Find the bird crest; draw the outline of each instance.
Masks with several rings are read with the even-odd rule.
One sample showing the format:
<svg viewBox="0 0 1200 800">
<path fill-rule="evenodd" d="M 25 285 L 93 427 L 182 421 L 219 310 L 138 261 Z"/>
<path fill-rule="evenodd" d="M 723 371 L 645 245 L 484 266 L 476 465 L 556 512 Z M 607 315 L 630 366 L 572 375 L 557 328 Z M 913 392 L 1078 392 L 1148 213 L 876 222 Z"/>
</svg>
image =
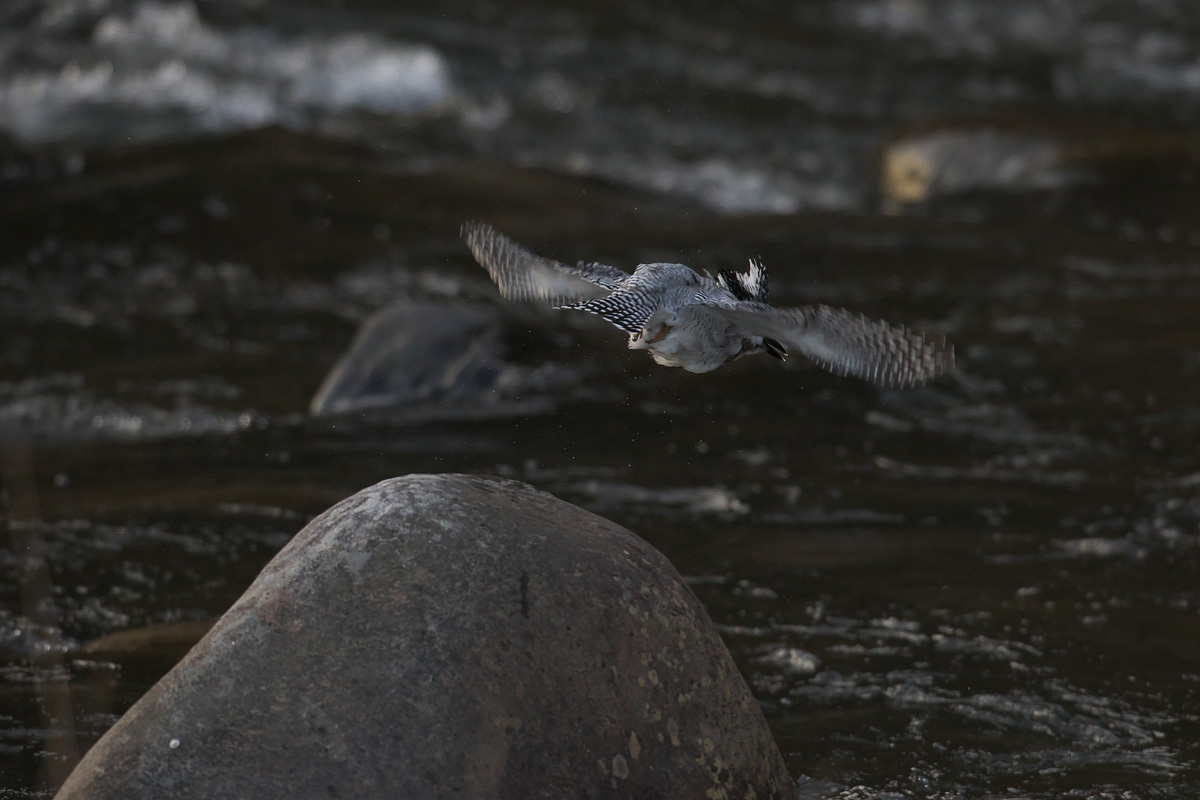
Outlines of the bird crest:
<svg viewBox="0 0 1200 800">
<path fill-rule="evenodd" d="M 739 300 L 763 303 L 767 303 L 768 293 L 768 278 L 767 271 L 760 259 L 750 258 L 748 272 L 738 272 L 734 270 L 723 270 L 719 271 L 716 279 L 718 283 L 732 294 Z"/>
</svg>

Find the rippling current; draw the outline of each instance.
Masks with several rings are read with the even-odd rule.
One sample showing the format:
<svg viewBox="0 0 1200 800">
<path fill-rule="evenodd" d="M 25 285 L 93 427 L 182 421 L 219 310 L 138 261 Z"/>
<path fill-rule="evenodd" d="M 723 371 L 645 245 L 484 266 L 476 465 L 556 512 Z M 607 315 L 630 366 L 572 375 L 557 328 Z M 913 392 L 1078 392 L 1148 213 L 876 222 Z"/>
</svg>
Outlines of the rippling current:
<svg viewBox="0 0 1200 800">
<path fill-rule="evenodd" d="M 380 479 L 411 472 L 477 472 L 519 478 L 632 528 L 670 557 L 707 607 L 761 703 L 803 798 L 1186 798 L 1200 794 L 1200 14 L 1191 1 L 859 0 L 697 5 L 657 11 L 618 1 L 572 11 L 543 4 L 334 2 L 13 0 L 0 7 L 0 464 L 6 525 L 0 568 L 0 797 L 48 797 L 74 761 L 233 601 L 288 538 L 324 507 Z M 832 303 L 947 335 L 957 344 L 959 373 L 916 392 L 882 391 L 803 366 L 748 359 L 703 376 L 657 367 L 597 320 L 503 302 L 456 236 L 463 219 L 483 218 L 537 251 L 563 260 L 680 261 L 712 270 L 764 259 L 776 304 Z"/>
</svg>

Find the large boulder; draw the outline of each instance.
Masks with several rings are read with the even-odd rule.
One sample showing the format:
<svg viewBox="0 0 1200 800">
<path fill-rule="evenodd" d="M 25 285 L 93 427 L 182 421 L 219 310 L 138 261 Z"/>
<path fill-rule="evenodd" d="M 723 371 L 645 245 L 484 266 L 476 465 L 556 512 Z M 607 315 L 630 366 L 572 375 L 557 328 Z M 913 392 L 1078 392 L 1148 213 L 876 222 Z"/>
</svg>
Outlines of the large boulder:
<svg viewBox="0 0 1200 800">
<path fill-rule="evenodd" d="M 424 476 L 387 480 L 338 504 L 311 522 L 269 563 L 252 586 L 199 644 L 95 745 L 62 788 L 59 798 L 444 798 L 783 798 L 793 794 L 780 754 L 753 697 L 699 602 L 664 556 L 626 529 L 520 483 L 460 475 Z"/>
</svg>

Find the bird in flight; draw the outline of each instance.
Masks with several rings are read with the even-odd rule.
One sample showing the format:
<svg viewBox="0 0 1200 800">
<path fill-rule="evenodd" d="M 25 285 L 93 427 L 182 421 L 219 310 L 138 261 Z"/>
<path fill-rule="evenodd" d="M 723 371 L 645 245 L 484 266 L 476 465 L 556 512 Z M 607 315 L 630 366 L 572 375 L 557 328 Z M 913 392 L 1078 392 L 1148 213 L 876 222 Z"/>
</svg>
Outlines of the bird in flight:
<svg viewBox="0 0 1200 800">
<path fill-rule="evenodd" d="M 647 350 L 657 363 L 703 374 L 744 356 L 762 352 L 782 361 L 794 350 L 833 374 L 857 377 L 885 387 L 902 388 L 918 386 L 947 373 L 954 365 L 953 347 L 942 337 L 923 333 L 822 304 L 780 309 L 768 304 L 768 275 L 762 263 L 751 259 L 747 273 L 721 269 L 715 278 L 681 264 L 657 263 L 639 265 L 632 274 L 609 265 L 583 261 L 571 266 L 531 253 L 484 222 L 467 221 L 459 231 L 478 263 L 486 269 L 504 297 L 521 301 L 544 301 L 558 309 L 575 309 L 595 313 L 629 335 L 628 348 Z"/>
</svg>

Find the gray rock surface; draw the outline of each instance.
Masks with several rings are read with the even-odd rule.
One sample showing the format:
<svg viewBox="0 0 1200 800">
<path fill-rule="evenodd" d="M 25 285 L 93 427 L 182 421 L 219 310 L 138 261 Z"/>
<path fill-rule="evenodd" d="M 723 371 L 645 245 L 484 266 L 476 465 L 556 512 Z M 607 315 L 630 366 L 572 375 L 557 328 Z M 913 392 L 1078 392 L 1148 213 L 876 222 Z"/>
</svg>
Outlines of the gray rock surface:
<svg viewBox="0 0 1200 800">
<path fill-rule="evenodd" d="M 617 525 L 520 483 L 479 477 L 423 475 L 389 480 L 356 494 L 317 517 L 268 564 L 254 584 L 181 663 L 140 700 L 89 752 L 58 795 L 62 798 L 521 798 L 790 798 L 793 788 L 760 710 L 702 607 L 669 562 L 648 544 Z"/>
</svg>

